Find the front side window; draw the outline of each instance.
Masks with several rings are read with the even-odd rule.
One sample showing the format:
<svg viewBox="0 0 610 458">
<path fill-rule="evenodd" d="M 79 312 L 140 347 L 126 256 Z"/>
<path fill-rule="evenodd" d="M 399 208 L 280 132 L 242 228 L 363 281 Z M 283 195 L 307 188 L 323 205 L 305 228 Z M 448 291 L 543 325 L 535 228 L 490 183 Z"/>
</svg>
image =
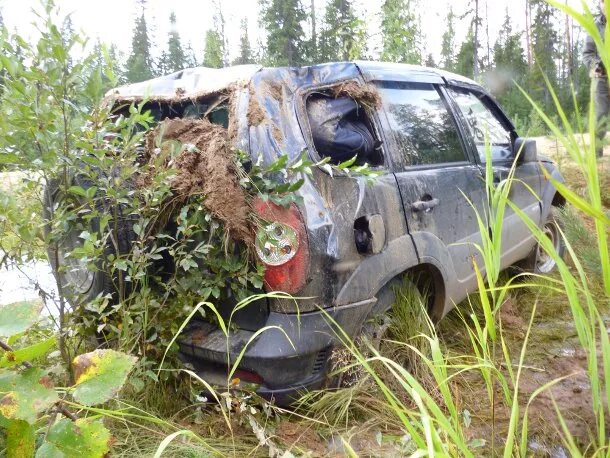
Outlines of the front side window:
<svg viewBox="0 0 610 458">
<path fill-rule="evenodd" d="M 396 139 L 399 152 L 407 165 L 422 165 L 460 162 L 467 161 L 453 117 L 449 111 L 445 102 L 434 85 L 425 83 L 381 82 L 379 86 L 390 127 Z"/>
<path fill-rule="evenodd" d="M 468 129 L 474 140 L 482 164 L 486 162 L 486 143 L 490 145 L 492 161 L 509 159 L 512 155 L 511 138 L 511 133 L 496 116 L 483 99 L 471 91 L 451 89 L 450 91 L 462 114 L 466 122 Z"/>
</svg>

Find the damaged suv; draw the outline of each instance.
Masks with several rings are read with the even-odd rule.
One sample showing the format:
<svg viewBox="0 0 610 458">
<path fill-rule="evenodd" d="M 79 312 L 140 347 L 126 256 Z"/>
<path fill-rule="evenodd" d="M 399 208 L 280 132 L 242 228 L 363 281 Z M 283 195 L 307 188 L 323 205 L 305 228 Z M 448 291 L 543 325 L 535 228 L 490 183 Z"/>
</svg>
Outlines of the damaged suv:
<svg viewBox="0 0 610 458">
<path fill-rule="evenodd" d="M 202 378 L 212 383 L 226 383 L 227 361 L 235 359 L 259 329 L 269 328 L 248 345 L 239 365 L 238 379 L 257 385 L 259 394 L 287 404 L 299 391 L 319 388 L 325 383 L 331 351 L 338 341 L 329 323 L 329 316 L 350 336 L 358 335 L 367 319 L 386 313 L 393 305 L 393 285 L 408 275 L 428 290 L 430 318 L 437 321 L 478 287 L 472 259 L 484 264 L 474 245 L 482 241 L 475 212 L 488 213 L 485 179 L 486 144 L 490 144 L 494 182 L 505 180 L 514 165 L 514 177 L 508 197 L 544 230 L 560 255 L 563 247 L 555 216 L 564 201 L 544 176 L 543 167 L 552 178 L 563 181 L 552 161 L 537 155 L 535 141 L 521 138 L 503 111 L 486 91 L 470 79 L 433 69 L 400 64 L 356 62 L 327 64 L 298 68 L 269 68 L 242 66 L 219 69 L 194 68 L 156 79 L 115 89 L 108 95 L 117 101 L 129 102 L 146 99 L 155 106 L 157 119 L 206 117 L 212 123 L 227 127 L 234 147 L 247 153 L 255 163 L 270 164 L 284 154 L 296 162 L 305 152 L 315 164 L 325 159 L 333 165 L 354 158 L 357 165 L 367 165 L 379 174 L 373 179 L 346 174 L 316 166 L 298 190 L 302 202 L 286 208 L 256 201 L 253 209 L 270 223 L 266 229 L 278 242 L 272 246 L 257 246 L 258 259 L 265 267 L 265 291 L 281 291 L 303 299 L 260 299 L 234 315 L 229 340 L 213 323 L 194 322 L 180 340 L 181 358 L 192 365 Z M 522 219 L 507 207 L 502 233 L 501 268 L 519 264 L 532 271 L 548 274 L 554 267 L 553 259 L 541 250 Z M 224 91 L 230 92 L 223 109 L 209 111 L 209 96 Z"/>
</svg>

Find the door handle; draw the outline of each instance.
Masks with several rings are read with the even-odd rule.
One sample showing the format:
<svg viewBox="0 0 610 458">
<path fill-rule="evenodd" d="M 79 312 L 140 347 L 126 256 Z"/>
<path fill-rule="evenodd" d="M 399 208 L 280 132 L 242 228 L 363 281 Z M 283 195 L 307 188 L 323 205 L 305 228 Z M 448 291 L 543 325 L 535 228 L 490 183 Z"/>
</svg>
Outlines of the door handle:
<svg viewBox="0 0 610 458">
<path fill-rule="evenodd" d="M 436 198 L 433 199 L 417 201 L 412 203 L 411 208 L 414 212 L 430 212 L 435 207 L 439 205 L 440 201 Z"/>
</svg>

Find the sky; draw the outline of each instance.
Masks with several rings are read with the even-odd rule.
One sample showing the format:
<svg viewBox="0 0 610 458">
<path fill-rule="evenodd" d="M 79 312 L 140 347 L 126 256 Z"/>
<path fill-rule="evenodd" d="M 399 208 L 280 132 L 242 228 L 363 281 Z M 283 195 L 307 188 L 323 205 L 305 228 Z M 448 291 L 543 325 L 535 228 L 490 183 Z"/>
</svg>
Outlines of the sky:
<svg viewBox="0 0 610 458">
<path fill-rule="evenodd" d="M 63 13 L 71 13 L 76 30 L 81 30 L 92 39 L 98 38 L 106 44 L 115 43 L 120 51 L 128 55 L 135 18 L 140 11 L 136 0 L 55 0 Z M 176 14 L 177 27 L 184 45 L 190 42 L 200 60 L 202 56 L 205 31 L 212 28 L 216 0 L 147 0 L 147 18 L 154 42 L 161 47 L 154 52 L 158 55 L 166 44 L 169 30 L 169 16 L 172 11 Z M 422 13 L 421 22 L 425 35 L 426 53 L 430 53 L 438 60 L 446 14 L 451 4 L 457 17 L 467 11 L 469 0 L 420 0 Z M 229 56 L 231 60 L 237 55 L 241 19 L 247 18 L 249 35 L 253 47 L 262 38 L 258 25 L 258 0 L 223 0 L 221 4 L 226 23 L 226 32 L 229 42 Z M 0 0 L 0 7 L 5 23 L 10 28 L 27 37 L 36 33 L 32 24 L 35 18 L 32 9 L 39 6 L 38 0 Z M 525 23 L 524 10 L 525 0 L 488 0 L 489 33 L 492 45 L 504 19 L 505 10 L 507 6 L 515 28 L 522 29 Z M 360 15 L 367 21 L 372 44 L 379 44 L 379 19 L 378 14 L 382 0 L 355 0 L 355 5 Z M 457 47 L 466 34 L 469 19 L 463 19 L 457 23 L 456 38 Z M 326 0 L 316 0 L 316 11 L 324 4 Z M 578 6 L 581 0 L 567 0 L 571 4 Z M 484 15 L 486 1 L 480 0 Z M 310 0 L 303 0 L 303 5 L 310 6 Z M 590 5 L 596 4 L 596 0 L 589 0 Z M 322 10 L 316 15 L 321 18 Z M 483 43 L 487 40 L 483 34 Z"/>
</svg>

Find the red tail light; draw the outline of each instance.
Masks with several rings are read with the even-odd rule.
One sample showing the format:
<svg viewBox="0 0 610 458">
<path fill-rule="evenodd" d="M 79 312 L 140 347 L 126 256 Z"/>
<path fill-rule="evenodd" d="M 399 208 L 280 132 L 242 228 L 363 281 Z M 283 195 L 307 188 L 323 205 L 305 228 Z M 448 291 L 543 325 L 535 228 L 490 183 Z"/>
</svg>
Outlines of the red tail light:
<svg viewBox="0 0 610 458">
<path fill-rule="evenodd" d="M 286 208 L 256 198 L 254 208 L 262 220 L 264 227 L 260 228 L 256 236 L 256 249 L 259 259 L 266 265 L 265 278 L 265 283 L 267 291 L 280 291 L 292 294 L 296 293 L 306 284 L 309 265 L 309 249 L 306 228 L 298 207 L 294 204 Z"/>
</svg>

